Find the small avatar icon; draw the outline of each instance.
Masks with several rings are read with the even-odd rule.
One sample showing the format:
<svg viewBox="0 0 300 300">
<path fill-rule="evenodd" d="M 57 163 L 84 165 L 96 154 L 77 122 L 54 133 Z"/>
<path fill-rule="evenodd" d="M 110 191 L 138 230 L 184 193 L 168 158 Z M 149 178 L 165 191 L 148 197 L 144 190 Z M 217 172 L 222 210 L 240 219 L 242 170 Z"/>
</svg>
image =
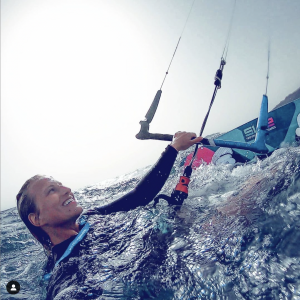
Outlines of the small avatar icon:
<svg viewBox="0 0 300 300">
<path fill-rule="evenodd" d="M 11 281 L 7 283 L 6 288 L 9 294 L 17 294 L 20 290 L 20 284 L 16 281 Z"/>
</svg>

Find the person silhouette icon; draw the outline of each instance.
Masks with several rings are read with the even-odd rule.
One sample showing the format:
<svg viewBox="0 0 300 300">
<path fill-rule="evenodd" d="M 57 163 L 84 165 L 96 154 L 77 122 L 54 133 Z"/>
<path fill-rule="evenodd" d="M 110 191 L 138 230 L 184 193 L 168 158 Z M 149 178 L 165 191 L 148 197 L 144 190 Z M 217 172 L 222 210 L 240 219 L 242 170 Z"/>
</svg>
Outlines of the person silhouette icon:
<svg viewBox="0 0 300 300">
<path fill-rule="evenodd" d="M 6 286 L 7 292 L 10 294 L 15 294 L 19 293 L 20 289 L 20 285 L 19 282 L 18 282 L 14 280 L 13 280 L 9 282 L 8 282 Z"/>
</svg>

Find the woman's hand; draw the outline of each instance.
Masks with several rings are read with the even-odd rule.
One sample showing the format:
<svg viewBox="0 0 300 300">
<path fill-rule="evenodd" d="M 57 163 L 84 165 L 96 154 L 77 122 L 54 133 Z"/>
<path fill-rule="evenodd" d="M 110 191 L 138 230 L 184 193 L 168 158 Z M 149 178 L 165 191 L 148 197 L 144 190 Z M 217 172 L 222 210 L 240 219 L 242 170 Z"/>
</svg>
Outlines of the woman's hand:
<svg viewBox="0 0 300 300">
<path fill-rule="evenodd" d="M 187 132 L 182 132 L 180 131 L 175 133 L 172 143 L 170 145 L 178 151 L 185 150 L 196 143 L 200 142 L 203 138 L 201 137 L 197 137 L 195 133 Z M 191 139 L 194 138 L 193 140 Z"/>
</svg>

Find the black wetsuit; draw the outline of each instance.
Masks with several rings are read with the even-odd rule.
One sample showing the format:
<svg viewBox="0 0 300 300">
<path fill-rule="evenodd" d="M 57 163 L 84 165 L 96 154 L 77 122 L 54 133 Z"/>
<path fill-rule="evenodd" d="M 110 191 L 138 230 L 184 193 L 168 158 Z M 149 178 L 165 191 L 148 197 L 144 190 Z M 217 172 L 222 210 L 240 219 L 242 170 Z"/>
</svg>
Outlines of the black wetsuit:
<svg viewBox="0 0 300 300">
<path fill-rule="evenodd" d="M 86 276 L 82 271 L 82 267 L 78 258 L 83 253 L 87 254 L 93 246 L 92 242 L 95 243 L 102 243 L 101 237 L 94 238 L 85 238 L 75 246 L 70 255 L 61 261 L 58 266 L 54 269 L 47 287 L 47 300 L 66 299 L 97 299 L 102 293 L 101 284 L 94 283 L 92 289 L 81 290 L 78 288 L 84 286 L 87 280 Z M 169 145 L 163 153 L 158 161 L 132 191 L 115 201 L 102 207 L 91 210 L 84 213 L 90 217 L 100 215 L 121 211 L 128 211 L 136 208 L 139 206 L 144 206 L 151 202 L 161 189 L 166 181 L 169 175 L 178 153 L 176 149 Z M 52 253 L 48 260 L 47 271 L 51 270 L 58 259 L 64 254 L 70 243 L 77 237 L 75 235 L 52 248 Z M 93 235 L 93 221 L 91 221 L 91 227 L 87 234 L 88 237 Z M 87 263 L 91 263 L 89 268 L 93 268 L 93 254 L 91 251 L 90 259 Z M 102 238 L 105 239 L 105 233 Z M 86 243 L 85 239 L 89 241 Z"/>
</svg>

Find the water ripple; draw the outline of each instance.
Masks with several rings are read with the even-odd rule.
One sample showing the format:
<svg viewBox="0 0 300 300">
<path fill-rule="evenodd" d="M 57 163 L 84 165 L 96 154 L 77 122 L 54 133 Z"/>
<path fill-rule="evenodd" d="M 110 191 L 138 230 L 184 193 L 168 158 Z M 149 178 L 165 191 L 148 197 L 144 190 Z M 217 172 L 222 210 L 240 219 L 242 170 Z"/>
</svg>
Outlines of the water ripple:
<svg viewBox="0 0 300 300">
<path fill-rule="evenodd" d="M 192 174 L 190 188 L 190 196 L 177 213 L 162 200 L 155 209 L 151 204 L 146 207 L 140 207 L 127 213 L 121 212 L 112 215 L 95 217 L 92 236 L 86 243 L 90 246 L 84 251 L 79 259 L 81 270 L 86 277 L 84 286 L 77 286 L 66 283 L 66 288 L 56 299 L 66 299 L 76 291 L 92 299 L 271 299 L 300 299 L 300 169 L 300 148 L 284 148 L 276 151 L 267 159 L 246 165 L 215 165 L 202 166 Z M 45 299 L 45 285 L 42 280 L 45 257 L 43 251 L 21 222 L 14 208 L 1 213 L 1 291 L 2 299 L 10 299 L 5 288 L 6 282 L 14 278 L 20 282 L 22 289 L 18 295 L 20 299 Z M 131 190 L 150 167 L 143 170 L 76 191 L 76 196 L 85 208 L 104 204 Z M 184 168 L 178 164 L 163 188 L 163 192 L 170 194 Z M 178 163 L 183 158 L 184 152 L 178 156 Z M 98 293 L 102 288 L 103 294 Z"/>
</svg>

